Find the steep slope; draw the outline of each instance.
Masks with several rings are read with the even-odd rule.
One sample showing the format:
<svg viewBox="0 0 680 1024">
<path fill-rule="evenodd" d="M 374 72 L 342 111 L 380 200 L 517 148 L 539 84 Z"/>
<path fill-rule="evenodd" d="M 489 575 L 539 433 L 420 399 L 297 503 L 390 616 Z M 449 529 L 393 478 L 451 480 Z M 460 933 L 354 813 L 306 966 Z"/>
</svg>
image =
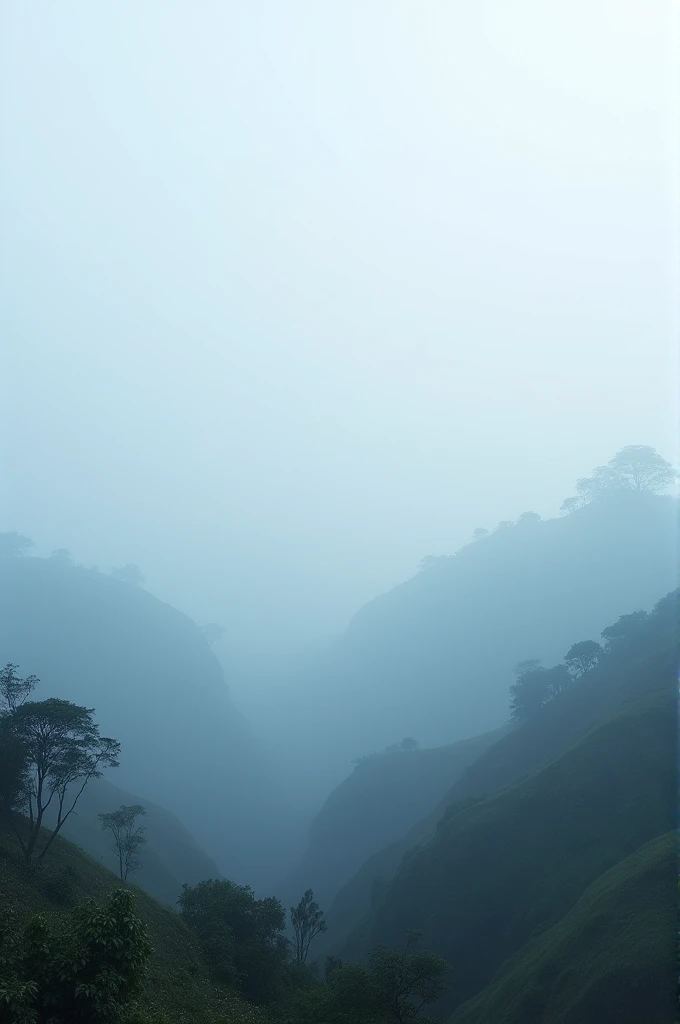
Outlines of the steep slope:
<svg viewBox="0 0 680 1024">
<path fill-rule="evenodd" d="M 451 1010 L 486 987 L 505 961 L 570 911 L 589 885 L 641 846 L 673 828 L 675 819 L 676 761 L 676 628 L 675 599 L 662 602 L 639 636 L 603 662 L 600 683 L 612 686 L 602 701 L 595 673 L 588 673 L 575 692 L 582 698 L 590 692 L 594 698 L 590 728 L 582 717 L 583 734 L 577 742 L 538 771 L 492 796 L 472 796 L 451 805 L 431 839 L 403 859 L 390 888 L 355 934 L 350 947 L 356 957 L 376 942 L 399 944 L 408 929 L 423 929 L 423 944 L 444 954 L 455 967 L 452 988 L 442 1007 Z M 566 693 L 547 707 L 556 715 L 574 694 Z"/>
<path fill-rule="evenodd" d="M 434 807 L 466 768 L 502 735 L 502 730 L 434 749 L 395 750 L 364 758 L 355 769 L 330 795 L 311 824 L 308 847 L 302 862 L 285 884 L 285 892 L 292 899 L 310 886 L 323 906 L 327 906 L 341 885 L 348 881 L 367 858 L 387 844 L 400 837 Z"/>
<path fill-rule="evenodd" d="M 174 814 L 136 795 L 120 789 L 103 778 L 91 782 L 82 793 L 73 814 L 68 818 L 62 830 L 63 836 L 83 849 L 89 856 L 109 869 L 115 874 L 118 870 L 117 860 L 111 846 L 111 836 L 102 832 L 98 814 L 117 810 L 122 805 L 141 804 L 147 813 L 142 822 L 145 828 L 147 842 L 140 857 L 141 865 L 134 875 L 134 881 L 154 898 L 175 908 L 182 884 L 195 885 L 198 881 L 221 876 L 217 866 L 204 852 Z M 49 808 L 45 820 L 48 827 L 52 825 L 55 816 Z"/>
<path fill-rule="evenodd" d="M 676 892 L 676 838 L 670 833 L 647 844 L 598 878 L 559 923 L 525 946 L 518 955 L 505 964 L 488 989 L 454 1013 L 452 1024 L 581 1024 L 592 1021 L 598 1024 L 637 1024 L 641 1021 L 669 1024 L 676 1020 L 674 949 L 677 927 Z"/>
<path fill-rule="evenodd" d="M 211 1014 L 218 1010 L 229 1020 L 252 1024 L 260 1018 L 254 1007 L 243 1005 L 233 993 L 216 990 L 210 983 L 194 936 L 176 913 L 158 903 L 143 890 L 134 888 L 136 896 L 136 912 L 150 929 L 154 949 L 143 1005 L 149 1009 L 167 1012 L 170 1016 L 162 1019 L 196 1024 L 215 1019 Z M 68 841 L 57 837 L 44 862 L 27 872 L 13 835 L 0 826 L 0 916 L 11 911 L 23 920 L 32 913 L 62 913 L 88 898 L 99 900 L 120 885 L 115 876 Z"/>
<path fill-rule="evenodd" d="M 94 708 L 102 731 L 122 742 L 121 766 L 111 778 L 124 789 L 137 793 L 175 813 L 226 873 L 239 880 L 257 883 L 266 858 L 261 853 L 269 838 L 269 809 L 275 804 L 268 764 L 230 700 L 222 671 L 202 633 L 189 618 L 141 589 L 84 568 L 65 566 L 52 559 L 20 558 L 3 560 L 0 576 L 0 659 L 18 663 L 22 672 L 36 674 L 42 681 L 36 697 L 59 696 Z M 253 830 L 232 827 L 234 821 L 252 820 Z"/>
<path fill-rule="evenodd" d="M 507 691 L 516 662 L 534 656 L 549 664 L 560 660 L 574 641 L 597 637 L 602 629 L 626 611 L 648 607 L 676 584 L 677 506 L 674 499 L 646 494 L 630 495 L 584 507 L 567 517 L 510 526 L 466 547 L 362 608 L 333 649 L 309 669 L 309 684 L 302 694 L 300 715 L 318 722 L 319 753 L 313 748 L 314 736 L 305 741 L 305 765 L 312 760 L 318 767 L 311 781 L 331 788 L 349 760 L 371 748 L 386 746 L 405 734 L 416 737 L 423 746 L 436 746 L 498 727 L 507 717 Z"/>
<path fill-rule="evenodd" d="M 599 724 L 607 721 L 627 698 L 647 694 L 652 678 L 670 678 L 677 641 L 677 617 L 673 595 L 658 604 L 657 612 L 650 616 L 640 636 L 631 643 L 611 652 L 606 659 L 555 701 L 544 707 L 539 715 L 503 735 L 470 765 L 442 798 L 437 807 L 404 835 L 369 858 L 339 893 L 326 914 L 329 926 L 325 942 L 328 949 L 341 950 L 348 935 L 368 913 L 376 895 L 394 876 L 404 855 L 430 837 L 449 805 L 495 793 L 535 773 L 566 752 Z M 344 950 L 350 956 L 356 954 L 355 937 Z"/>
</svg>

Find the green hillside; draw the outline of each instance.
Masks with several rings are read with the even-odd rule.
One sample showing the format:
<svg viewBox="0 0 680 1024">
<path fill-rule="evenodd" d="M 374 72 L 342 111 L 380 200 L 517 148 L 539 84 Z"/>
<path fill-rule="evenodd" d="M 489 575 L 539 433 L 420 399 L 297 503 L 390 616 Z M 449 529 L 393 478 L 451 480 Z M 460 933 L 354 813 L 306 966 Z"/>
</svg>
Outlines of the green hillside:
<svg viewBox="0 0 680 1024">
<path fill-rule="evenodd" d="M 209 1024 L 213 1021 L 257 1022 L 260 1018 L 257 1010 L 242 1003 L 231 992 L 216 989 L 209 981 L 195 938 L 176 913 L 160 904 L 142 890 L 133 887 L 136 894 L 136 912 L 150 929 L 154 951 L 150 967 L 146 996 L 142 1002 L 144 1009 L 168 1012 L 168 1024 Z M 100 899 L 121 885 L 117 878 L 72 843 L 57 836 L 47 859 L 30 870 L 25 867 L 14 835 L 0 827 L 0 909 L 2 913 L 13 912 L 23 919 L 36 912 L 62 914 L 86 898 Z"/>
<path fill-rule="evenodd" d="M 454 967 L 453 985 L 442 1008 L 451 1010 L 483 989 L 505 962 L 534 937 L 559 921 L 597 878 L 641 846 L 672 828 L 675 820 L 676 668 L 676 628 L 675 596 L 662 601 L 635 640 L 618 648 L 595 670 L 523 726 L 499 740 L 448 794 L 455 799 L 432 836 L 402 859 L 391 885 L 355 930 L 344 951 L 353 958 L 362 958 L 373 943 L 398 944 L 409 929 L 423 929 L 423 944 L 443 954 Z M 562 750 L 555 744 L 550 758 L 543 740 L 560 734 Z M 497 794 L 484 796 L 483 781 L 497 780 Z M 543 765 L 532 773 L 529 766 L 544 751 Z M 506 779 L 499 783 L 499 764 L 506 765 Z M 508 781 L 507 769 L 525 774 Z M 342 903 L 348 890 L 342 890 L 336 903 Z"/>
<path fill-rule="evenodd" d="M 440 801 L 437 807 L 404 835 L 369 858 L 341 890 L 328 910 L 329 930 L 327 948 L 355 956 L 370 923 L 370 912 L 378 879 L 381 889 L 393 878 L 405 854 L 423 843 L 434 833 L 437 823 L 450 805 L 498 792 L 541 770 L 581 740 L 595 727 L 605 722 L 626 702 L 648 694 L 655 681 L 672 686 L 677 638 L 677 615 L 673 596 L 660 603 L 657 613 L 649 617 L 637 641 L 611 653 L 585 677 L 541 710 L 540 714 L 502 736 L 470 765 Z M 365 925 L 358 925 L 367 914 L 369 918 Z"/>
<path fill-rule="evenodd" d="M 466 768 L 497 740 L 502 730 L 438 748 L 395 750 L 366 757 L 359 762 L 352 773 L 329 796 L 311 826 L 307 851 L 301 863 L 285 885 L 293 898 L 310 885 L 324 906 L 361 866 L 365 860 L 390 842 L 400 837 L 433 808 Z"/>
<path fill-rule="evenodd" d="M 128 805 L 141 804 L 147 812 L 143 820 L 147 842 L 143 851 L 140 868 L 135 872 L 134 881 L 156 899 L 175 908 L 182 884 L 192 885 L 201 880 L 221 876 L 217 866 L 200 848 L 185 827 L 171 812 L 136 795 L 122 790 L 104 778 L 91 781 L 78 800 L 76 811 L 67 820 L 62 829 L 63 836 L 78 845 L 91 857 L 115 873 L 118 869 L 116 857 L 111 847 L 111 837 L 102 832 L 98 814 L 114 812 L 123 804 Z M 45 820 L 48 827 L 55 821 L 53 808 L 49 808 Z"/>
<path fill-rule="evenodd" d="M 460 1008 L 452 1017 L 452 1024 L 583 1024 L 591 1021 L 601 1024 L 668 1024 L 676 1019 L 674 958 L 673 953 L 677 927 L 676 894 L 676 836 L 672 832 L 647 844 L 597 878 L 560 922 L 526 945 L 515 957 L 508 961 L 483 993 Z"/>
</svg>

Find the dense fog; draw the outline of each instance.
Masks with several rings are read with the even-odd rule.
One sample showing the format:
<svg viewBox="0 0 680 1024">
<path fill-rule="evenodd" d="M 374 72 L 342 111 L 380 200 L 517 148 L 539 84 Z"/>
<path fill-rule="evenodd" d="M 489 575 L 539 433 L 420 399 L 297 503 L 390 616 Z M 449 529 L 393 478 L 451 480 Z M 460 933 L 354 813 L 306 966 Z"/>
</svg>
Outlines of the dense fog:
<svg viewBox="0 0 680 1024">
<path fill-rule="evenodd" d="M 120 764 L 94 782 L 63 833 L 103 863 L 109 855 L 96 821 L 119 804 L 147 807 L 150 851 L 138 877 L 141 887 L 175 909 L 180 888 L 219 874 L 290 903 L 311 886 L 329 912 L 328 952 L 365 958 L 371 944 L 418 930 L 403 890 L 389 888 L 403 854 L 432 835 L 456 801 L 478 800 L 539 773 L 526 802 L 541 816 L 542 770 L 630 703 L 665 685 L 671 591 L 677 584 L 677 236 L 676 74 L 671 54 L 677 21 L 665 3 L 393 0 L 196 0 L 73 0 L 37 5 L 8 0 L 0 7 L 0 329 L 2 340 L 0 563 L 0 661 L 40 680 L 39 696 L 79 702 L 121 746 Z M 664 833 L 663 811 L 647 819 L 576 880 L 555 920 L 604 872 Z M 650 763 L 623 780 L 640 806 L 666 752 L 661 739 Z M 448 956 L 438 890 L 428 891 L 426 939 Z M 489 976 L 551 917 L 543 906 L 488 968 Z M 635 752 L 659 726 L 659 719 L 616 741 Z M 446 1012 L 485 989 L 481 973 L 478 987 L 460 980 Z M 480 853 L 460 841 L 460 878 L 468 878 Z M 631 663 L 656 666 L 621 683 L 624 645 Z M 497 835 L 513 832 L 500 815 Z"/>
</svg>

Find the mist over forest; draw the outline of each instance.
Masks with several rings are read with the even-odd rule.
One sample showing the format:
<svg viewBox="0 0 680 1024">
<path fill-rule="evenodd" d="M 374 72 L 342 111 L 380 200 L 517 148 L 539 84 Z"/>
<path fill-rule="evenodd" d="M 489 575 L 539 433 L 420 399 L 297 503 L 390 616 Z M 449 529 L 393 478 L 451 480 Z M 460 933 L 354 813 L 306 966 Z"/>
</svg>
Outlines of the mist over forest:
<svg viewBox="0 0 680 1024">
<path fill-rule="evenodd" d="M 0 464 L 0 1024 L 669 1024 L 676 1019 L 678 531 L 677 102 L 677 15 L 660 3 L 417 3 L 164 3 L 154 0 L 28 6 L 9 0 L 0 11 L 0 316 L 3 357 Z"/>
</svg>

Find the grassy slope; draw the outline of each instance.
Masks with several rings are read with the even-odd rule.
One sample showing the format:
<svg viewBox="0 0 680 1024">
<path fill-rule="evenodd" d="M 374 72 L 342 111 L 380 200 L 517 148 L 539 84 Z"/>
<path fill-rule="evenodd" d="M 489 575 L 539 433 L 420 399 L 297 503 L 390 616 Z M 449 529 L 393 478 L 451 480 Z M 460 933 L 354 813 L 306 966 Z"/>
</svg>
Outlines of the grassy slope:
<svg viewBox="0 0 680 1024">
<path fill-rule="evenodd" d="M 500 972 L 483 994 L 462 1006 L 452 1019 L 452 1024 L 582 1024 L 593 1021 L 597 1024 L 669 1024 L 676 1019 L 674 963 L 676 934 L 676 840 L 672 832 L 647 844 L 598 878 L 560 922 L 522 949 Z"/>
<path fill-rule="evenodd" d="M 610 719 L 627 702 L 634 702 L 656 685 L 662 689 L 671 687 L 675 669 L 676 617 L 672 611 L 669 615 L 652 617 L 643 642 L 607 659 L 538 716 L 503 736 L 477 759 L 451 788 L 433 812 L 416 824 L 406 835 L 385 847 L 366 861 L 350 882 L 342 888 L 328 912 L 329 929 L 327 946 L 351 958 L 362 955 L 372 926 L 370 894 L 374 878 L 379 877 L 388 882 L 393 878 L 405 854 L 419 846 L 431 836 L 447 807 L 461 801 L 498 792 L 541 770 L 585 737 L 594 728 Z"/>
<path fill-rule="evenodd" d="M 136 889 L 136 911 L 151 930 L 154 952 L 149 974 L 147 1003 L 152 1008 L 167 1011 L 176 1024 L 204 1024 L 215 1019 L 212 1014 L 223 1012 L 225 1019 L 236 1022 L 260 1021 L 261 1017 L 253 1008 L 243 1004 L 230 993 L 218 993 L 209 982 L 193 937 L 177 914 L 157 902 L 141 889 Z M 14 835 L 0 830 L 0 907 L 4 910 L 13 910 L 22 916 L 35 912 L 63 913 L 86 898 L 99 899 L 120 885 L 116 877 L 73 844 L 58 836 L 43 863 L 28 871 L 24 865 Z"/>
<path fill-rule="evenodd" d="M 66 820 L 62 835 L 78 845 L 97 861 L 115 873 L 118 869 L 117 860 L 111 848 L 111 837 L 102 832 L 97 815 L 115 810 L 122 804 L 141 804 L 148 811 L 143 823 L 146 828 L 147 844 L 142 852 L 140 869 L 135 873 L 134 881 L 156 899 L 174 908 L 183 883 L 192 885 L 204 879 L 221 877 L 215 864 L 200 848 L 175 815 L 165 809 L 138 796 L 120 789 L 104 779 L 92 781 L 83 792 L 73 814 Z M 49 812 L 45 823 L 51 825 Z"/>
<path fill-rule="evenodd" d="M 434 807 L 467 766 L 496 741 L 501 732 L 497 731 L 438 748 L 388 752 L 366 759 L 331 793 L 310 827 L 309 845 L 302 862 L 287 882 L 286 889 L 292 897 L 311 886 L 324 907 L 342 885 L 348 881 L 368 857 L 402 835 Z"/>
</svg>

